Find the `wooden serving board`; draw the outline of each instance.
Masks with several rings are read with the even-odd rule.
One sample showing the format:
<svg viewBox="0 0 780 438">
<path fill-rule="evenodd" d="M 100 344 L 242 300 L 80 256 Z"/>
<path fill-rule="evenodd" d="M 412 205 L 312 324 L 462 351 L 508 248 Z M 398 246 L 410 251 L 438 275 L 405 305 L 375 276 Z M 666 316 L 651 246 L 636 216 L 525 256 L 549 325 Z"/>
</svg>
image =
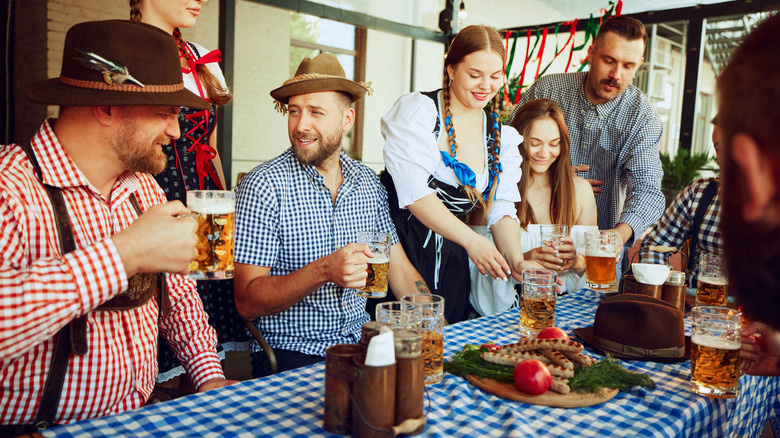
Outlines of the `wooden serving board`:
<svg viewBox="0 0 780 438">
<path fill-rule="evenodd" d="M 605 388 L 601 394 L 579 393 L 562 394 L 549 390 L 542 394 L 538 395 L 531 395 L 518 391 L 512 383 L 504 383 L 488 378 L 481 378 L 466 374 L 466 378 L 470 383 L 484 391 L 502 398 L 536 405 L 565 408 L 586 407 L 600 404 L 610 400 L 616 396 L 619 390 Z"/>
</svg>

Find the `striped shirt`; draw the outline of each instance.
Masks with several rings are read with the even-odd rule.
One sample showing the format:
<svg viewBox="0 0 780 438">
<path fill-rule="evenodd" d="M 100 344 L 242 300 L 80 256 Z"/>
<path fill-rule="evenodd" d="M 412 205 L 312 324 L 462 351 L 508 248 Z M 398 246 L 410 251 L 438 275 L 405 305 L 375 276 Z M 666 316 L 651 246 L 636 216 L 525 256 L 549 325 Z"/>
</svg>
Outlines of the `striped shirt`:
<svg viewBox="0 0 780 438">
<path fill-rule="evenodd" d="M 121 311 L 89 311 L 127 288 L 128 281 L 121 259 L 110 237 L 128 226 L 138 217 L 128 197 L 134 192 L 143 210 L 167 199 L 149 174 L 126 172 L 119 176 L 108 201 L 90 184 L 57 140 L 50 123 L 46 120 L 32 140 L 31 145 L 41 166 L 44 182 L 61 188 L 69 212 L 77 249 L 65 255 L 61 255 L 53 211 L 48 197 L 21 147 L 12 144 L 0 148 L 0 307 L 0 424 L 29 424 L 35 418 L 54 347 L 54 335 L 74 318 L 88 313 L 87 336 L 89 351 L 85 356 L 71 356 L 55 421 L 62 424 L 116 413 L 140 407 L 152 392 L 157 371 L 158 303 L 153 299 L 137 309 Z M 173 314 L 159 320 L 159 331 L 171 342 L 197 386 L 214 377 L 224 377 L 215 349 L 217 336 L 209 325 L 193 281 L 173 274 L 168 279 Z"/>
<path fill-rule="evenodd" d="M 620 222 L 629 225 L 634 231 L 633 237 L 625 245 L 630 246 L 646 229 L 659 219 L 664 210 L 665 202 L 660 186 L 663 173 L 659 156 L 659 146 L 663 131 L 660 118 L 650 102 L 637 87 L 631 85 L 615 99 L 598 105 L 591 104 L 585 94 L 583 86 L 588 72 L 545 75 L 536 81 L 522 97 L 515 111 L 530 100 L 546 97 L 557 102 L 563 111 L 570 136 L 570 156 L 573 165 L 586 164 L 592 166 L 588 172 L 577 172 L 581 177 L 604 181 L 603 187 L 604 192 L 596 196 L 599 229 L 612 229 Z"/>
<path fill-rule="evenodd" d="M 706 188 L 715 178 L 709 177 L 695 180 L 681 191 L 658 222 L 645 237 L 642 241 L 642 245 L 639 255 L 640 261 L 646 263 L 666 263 L 671 253 L 652 252 L 647 249 L 652 245 L 662 245 L 681 248 L 687 239 L 692 238 L 694 218 Z M 690 255 L 692 259 L 693 275 L 698 274 L 698 261 L 701 254 L 711 253 L 715 254 L 722 253 L 722 235 L 719 227 L 720 217 L 720 204 L 719 193 L 716 193 L 711 202 L 706 208 L 698 233 L 696 248 L 691 248 Z"/>
<path fill-rule="evenodd" d="M 340 162 L 344 181 L 339 188 L 335 204 L 321 174 L 312 166 L 302 165 L 289 148 L 282 155 L 255 168 L 243 177 L 237 188 L 235 262 L 271 268 L 270 276 L 287 275 L 320 258 L 325 257 L 351 242 L 356 242 L 358 231 L 373 231 L 392 234 L 392 244 L 398 243 L 398 239 L 389 214 L 387 195 L 377 176 L 371 169 L 341 153 Z M 326 347 L 340 343 L 356 343 L 360 338 L 362 324 L 370 319 L 365 309 L 366 299 L 357 295 L 354 289 L 347 289 L 329 282 L 292 306 L 277 314 L 258 318 L 255 323 L 272 348 L 296 351 L 311 355 L 325 356 Z M 262 351 L 255 341 L 252 351 Z"/>
</svg>

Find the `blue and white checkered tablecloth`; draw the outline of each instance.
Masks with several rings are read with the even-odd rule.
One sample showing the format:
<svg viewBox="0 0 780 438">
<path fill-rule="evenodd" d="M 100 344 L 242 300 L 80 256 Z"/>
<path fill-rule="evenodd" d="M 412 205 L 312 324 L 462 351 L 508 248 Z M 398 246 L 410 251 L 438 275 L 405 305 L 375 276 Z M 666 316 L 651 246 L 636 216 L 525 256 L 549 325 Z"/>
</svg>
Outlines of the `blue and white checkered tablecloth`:
<svg viewBox="0 0 780 438">
<path fill-rule="evenodd" d="M 649 374 L 658 384 L 655 390 L 637 389 L 620 393 L 611 401 L 592 407 L 570 409 L 543 407 L 505 400 L 483 392 L 459 377 L 446 374 L 442 382 L 429 387 L 432 403 L 426 428 L 420 436 L 443 437 L 579 436 L 584 437 L 621 436 L 682 436 L 757 437 L 766 423 L 772 406 L 780 393 L 780 378 L 742 376 L 739 398 L 727 400 L 711 399 L 693 394 L 689 391 L 690 361 L 673 364 L 623 361 L 627 368 Z M 324 387 L 324 364 L 319 364 L 155 405 L 108 417 L 61 426 L 45 432 L 45 437 L 128 436 L 190 437 L 197 436 L 244 437 L 264 436 L 319 437 L 338 436 L 322 430 Z M 468 343 L 479 344 L 490 341 L 501 344 L 518 340 L 518 310 L 512 310 L 498 315 L 468 321 L 448 326 L 445 333 L 445 360 Z M 600 293 L 585 290 L 558 298 L 555 324 L 570 333 L 572 329 L 590 325 L 597 306 L 603 297 Z M 591 354 L 601 358 L 599 351 L 588 349 Z"/>
</svg>

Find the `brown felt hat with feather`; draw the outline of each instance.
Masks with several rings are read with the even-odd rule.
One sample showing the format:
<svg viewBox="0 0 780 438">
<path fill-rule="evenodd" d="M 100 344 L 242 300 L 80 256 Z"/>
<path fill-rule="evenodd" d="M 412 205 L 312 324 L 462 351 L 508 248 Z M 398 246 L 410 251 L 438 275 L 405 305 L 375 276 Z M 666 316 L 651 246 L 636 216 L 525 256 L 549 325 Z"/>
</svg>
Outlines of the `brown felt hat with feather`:
<svg viewBox="0 0 780 438">
<path fill-rule="evenodd" d="M 109 20 L 79 23 L 71 27 L 66 34 L 60 77 L 35 82 L 26 87 L 25 94 L 31 100 L 38 103 L 63 106 L 148 105 L 185 106 L 196 109 L 207 109 L 212 106 L 205 100 L 184 88 L 178 48 L 172 36 L 154 26 L 128 20 Z"/>
<path fill-rule="evenodd" d="M 289 79 L 281 86 L 271 91 L 271 96 L 276 100 L 276 108 L 281 112 L 286 112 L 286 105 L 291 96 L 323 91 L 340 91 L 349 94 L 352 102 L 359 100 L 367 93 L 372 94 L 370 83 L 357 82 L 347 79 L 343 68 L 336 57 L 331 54 L 323 53 L 313 59 L 305 58 L 300 64 L 294 77 Z"/>
</svg>

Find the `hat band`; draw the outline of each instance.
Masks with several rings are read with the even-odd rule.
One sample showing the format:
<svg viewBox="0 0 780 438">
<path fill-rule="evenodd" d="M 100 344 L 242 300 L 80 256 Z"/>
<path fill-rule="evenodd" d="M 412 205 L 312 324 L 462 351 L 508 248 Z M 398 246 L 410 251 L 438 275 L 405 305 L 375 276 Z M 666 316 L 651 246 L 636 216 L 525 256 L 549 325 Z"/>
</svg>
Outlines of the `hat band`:
<svg viewBox="0 0 780 438">
<path fill-rule="evenodd" d="M 99 82 L 73 79 L 60 75 L 59 80 L 64 84 L 75 87 L 102 90 L 110 91 L 131 92 L 156 93 L 168 93 L 180 91 L 184 89 L 184 83 L 168 85 L 146 85 L 142 87 L 136 85 L 120 84 L 108 84 L 104 82 Z"/>
<path fill-rule="evenodd" d="M 652 357 L 669 358 L 680 357 L 684 355 L 684 347 L 672 347 L 657 349 L 647 349 L 639 347 L 635 347 L 622 344 L 601 338 L 594 334 L 593 335 L 592 343 L 604 349 L 628 356 L 637 357 Z"/>
</svg>

